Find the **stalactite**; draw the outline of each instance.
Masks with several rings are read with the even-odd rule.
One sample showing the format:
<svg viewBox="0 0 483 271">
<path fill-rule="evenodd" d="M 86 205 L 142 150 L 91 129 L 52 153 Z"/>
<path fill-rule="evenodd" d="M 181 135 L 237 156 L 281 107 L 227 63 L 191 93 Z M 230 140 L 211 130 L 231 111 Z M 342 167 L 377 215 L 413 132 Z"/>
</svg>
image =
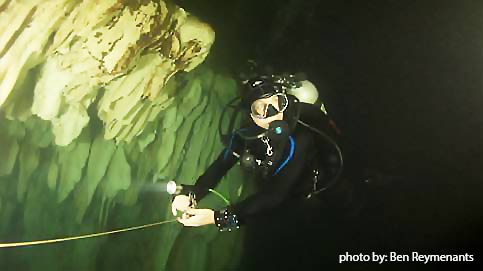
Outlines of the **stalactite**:
<svg viewBox="0 0 483 271">
<path fill-rule="evenodd" d="M 7 29 L 0 32 L 0 219 L 0 241 L 5 239 L 4 233 L 18 227 L 19 239 L 31 239 L 106 230 L 107 226 L 118 227 L 137 225 L 142 221 L 172 219 L 169 209 L 170 197 L 161 194 L 155 207 L 141 192 L 145 184 L 170 179 L 192 184 L 222 150 L 218 133 L 221 109 L 237 93 L 234 80 L 214 70 L 204 62 L 214 40 L 214 32 L 210 27 L 179 7 L 161 1 L 81 0 L 75 1 L 0 1 L 0 29 Z M 106 238 L 90 241 L 86 248 L 78 243 L 64 245 L 63 249 L 41 250 L 42 258 L 36 249 L 22 259 L 10 258 L 12 262 L 22 262 L 28 267 L 44 267 L 50 270 L 93 268 L 96 258 L 103 259 L 112 252 L 100 248 L 120 247 L 134 254 L 141 252 L 132 249 L 133 243 L 117 243 Z M 170 224 L 158 229 L 158 235 L 143 237 L 142 242 L 154 249 L 144 270 L 155 265 L 164 270 L 173 247 L 177 242 L 181 229 L 180 224 Z M 229 185 L 224 181 L 219 188 L 226 192 L 239 189 L 242 184 L 242 174 L 230 175 Z M 208 228 L 199 248 L 207 250 L 199 253 L 208 254 L 208 243 L 215 238 L 216 232 Z M 107 256 L 104 264 L 111 266 L 117 264 Z M 0 251 L 0 270 L 3 256 L 8 252 Z M 124 218 L 121 222 L 112 219 L 117 216 Z M 232 199 L 240 196 L 229 192 Z M 14 211 L 23 212 L 23 216 L 16 215 Z M 79 266 L 67 266 L 76 261 Z M 200 265 L 207 262 L 195 259 Z"/>
</svg>

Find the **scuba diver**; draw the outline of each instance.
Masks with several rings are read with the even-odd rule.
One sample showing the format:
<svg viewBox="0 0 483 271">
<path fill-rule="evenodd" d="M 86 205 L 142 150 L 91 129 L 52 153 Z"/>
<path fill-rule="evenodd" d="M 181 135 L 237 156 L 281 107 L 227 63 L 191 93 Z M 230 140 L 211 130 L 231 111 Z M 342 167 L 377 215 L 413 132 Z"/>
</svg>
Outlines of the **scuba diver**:
<svg viewBox="0 0 483 271">
<path fill-rule="evenodd" d="M 225 148 L 216 159 L 192 186 L 184 186 L 181 192 L 172 200 L 172 213 L 176 216 L 178 210 L 184 213 L 177 220 L 185 226 L 200 226 L 214 224 L 222 231 L 231 231 L 265 213 L 270 211 L 293 198 L 303 198 L 310 200 L 332 190 L 351 190 L 351 185 L 341 177 L 344 161 L 340 144 L 340 131 L 320 106 L 313 104 L 317 99 L 317 90 L 310 82 L 294 75 L 272 75 L 251 75 L 242 82 L 241 107 L 249 110 L 250 119 L 249 124 L 231 134 Z M 204 209 L 197 209 L 194 204 L 203 198 L 237 162 L 256 176 L 258 188 L 257 192 L 243 200 L 220 210 Z"/>
</svg>

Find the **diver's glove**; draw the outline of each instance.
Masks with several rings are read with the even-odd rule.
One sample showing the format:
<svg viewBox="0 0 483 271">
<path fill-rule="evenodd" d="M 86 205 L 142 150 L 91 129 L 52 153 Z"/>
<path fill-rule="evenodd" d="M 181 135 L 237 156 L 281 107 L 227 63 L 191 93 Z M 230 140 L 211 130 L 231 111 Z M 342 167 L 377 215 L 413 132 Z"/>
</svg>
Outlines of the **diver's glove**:
<svg viewBox="0 0 483 271">
<path fill-rule="evenodd" d="M 196 208 L 197 204 L 197 193 L 194 191 L 197 191 L 196 187 L 192 185 L 179 185 L 176 190 L 172 195 L 171 203 L 172 213 L 175 217 L 178 215 L 177 211 L 185 212 L 189 209 Z"/>
<path fill-rule="evenodd" d="M 207 193 L 204 191 L 208 189 L 206 189 L 195 185 L 191 185 L 181 184 L 177 186 L 176 191 L 172 192 L 168 192 L 173 196 L 171 201 L 173 202 L 176 197 L 180 195 L 188 196 L 189 197 L 196 201 L 202 198 L 197 196 L 200 195 L 203 197 Z"/>
<path fill-rule="evenodd" d="M 236 214 L 234 214 L 232 210 L 228 207 L 221 210 L 217 211 L 214 212 L 214 216 L 215 224 L 219 229 L 221 231 L 231 231 L 235 229 L 238 229 L 240 226 L 239 220 Z"/>
<path fill-rule="evenodd" d="M 193 193 L 189 193 L 189 195 L 177 195 L 173 197 L 171 205 L 172 213 L 174 216 L 178 216 L 178 211 L 185 212 L 191 209 L 196 208 L 197 203 L 195 195 Z"/>
<path fill-rule="evenodd" d="M 181 189 L 178 194 L 185 195 L 194 194 L 194 195 L 198 194 L 199 190 L 199 188 L 194 185 L 192 185 L 180 184 Z"/>
<path fill-rule="evenodd" d="M 179 194 L 188 196 L 191 194 L 194 196 L 197 201 L 199 201 L 205 197 L 209 192 L 209 188 L 207 187 L 202 186 L 198 185 L 190 185 L 182 184 L 180 185 L 181 189 L 179 192 Z"/>
</svg>

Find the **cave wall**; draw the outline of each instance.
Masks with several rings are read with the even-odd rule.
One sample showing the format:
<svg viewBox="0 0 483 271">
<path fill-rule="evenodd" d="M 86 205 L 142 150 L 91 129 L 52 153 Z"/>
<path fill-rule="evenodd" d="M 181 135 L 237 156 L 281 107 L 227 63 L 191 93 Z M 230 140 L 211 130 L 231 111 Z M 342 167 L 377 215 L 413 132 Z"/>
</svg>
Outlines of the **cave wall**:
<svg viewBox="0 0 483 271">
<path fill-rule="evenodd" d="M 143 188 L 159 181 L 172 179 L 185 183 L 193 183 L 223 149 L 217 132 L 221 111 L 225 104 L 236 95 L 237 86 L 234 80 L 222 72 L 222 68 L 204 62 L 214 41 L 214 32 L 210 27 L 176 5 L 160 1 L 7 1 L 0 1 L 0 44 L 0 242 L 12 242 L 55 238 L 103 231 L 173 219 L 170 210 L 170 197 L 159 193 L 146 193 Z M 66 243 L 25 248 L 0 249 L 0 268 L 23 270 L 104 270 L 116 268 L 122 270 L 165 270 L 168 264 L 177 270 L 190 270 L 212 266 L 222 269 L 235 264 L 241 249 L 237 241 L 243 231 L 222 239 L 214 226 L 184 231 L 179 223 L 170 223 L 151 229 L 120 235 Z M 235 201 L 245 190 L 242 184 L 243 173 L 236 167 L 222 182 L 217 189 Z M 206 206 L 222 207 L 218 199 L 209 196 L 200 203 Z M 219 253 L 230 254 L 223 260 L 213 258 Z M 209 246 L 214 242 L 225 245 Z"/>
</svg>

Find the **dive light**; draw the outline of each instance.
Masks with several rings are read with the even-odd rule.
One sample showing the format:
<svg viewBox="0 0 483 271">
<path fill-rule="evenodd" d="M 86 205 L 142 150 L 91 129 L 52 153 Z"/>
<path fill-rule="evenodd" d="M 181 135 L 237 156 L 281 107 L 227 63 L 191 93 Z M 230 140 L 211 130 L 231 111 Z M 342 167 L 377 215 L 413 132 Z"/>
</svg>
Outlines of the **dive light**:
<svg viewBox="0 0 483 271">
<path fill-rule="evenodd" d="M 194 193 L 195 189 L 195 186 L 193 185 L 180 184 L 176 184 L 176 182 L 172 180 L 171 180 L 166 183 L 166 192 L 171 195 L 177 195 L 182 194 L 185 192 L 189 192 Z"/>
</svg>

